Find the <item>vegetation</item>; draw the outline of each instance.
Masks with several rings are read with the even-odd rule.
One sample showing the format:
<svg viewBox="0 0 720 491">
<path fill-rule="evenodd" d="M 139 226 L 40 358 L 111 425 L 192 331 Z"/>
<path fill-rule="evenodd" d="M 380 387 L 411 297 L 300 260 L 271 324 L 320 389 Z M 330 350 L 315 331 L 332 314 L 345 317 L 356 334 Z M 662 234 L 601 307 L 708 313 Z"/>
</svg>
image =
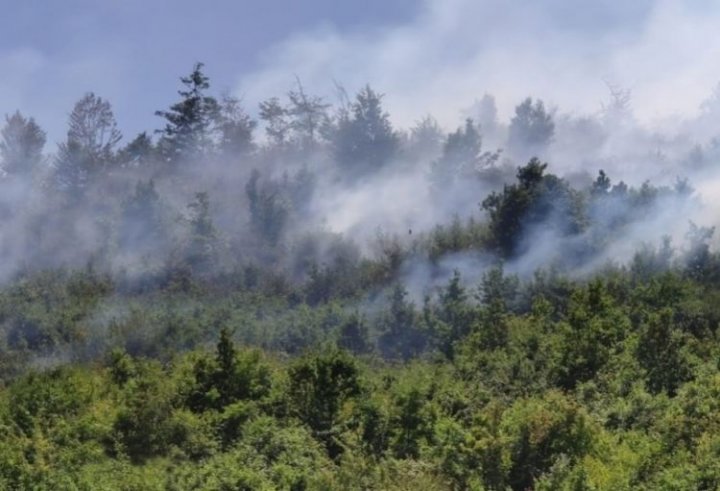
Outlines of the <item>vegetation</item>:
<svg viewBox="0 0 720 491">
<path fill-rule="evenodd" d="M 54 159 L 42 158 L 45 135 L 33 120 L 17 113 L 7 119 L 0 146 L 6 191 L 21 186 L 29 203 L 3 202 L 3 257 L 8 260 L 0 290 L 0 489 L 160 490 L 351 489 L 491 490 L 720 489 L 720 255 L 709 246 L 715 230 L 689 223 L 686 247 L 675 249 L 669 239 L 640 248 L 627 263 L 608 261 L 607 247 L 664 208 L 686 206 L 695 199 L 686 180 L 667 186 L 613 184 L 604 171 L 583 186 L 551 173 L 547 164 L 533 157 L 508 176 L 497 152 L 483 152 L 480 128 L 471 120 L 441 141 L 436 125 L 428 118 L 408 137 L 392 127 L 380 95 L 367 86 L 333 115 L 323 99 L 306 94 L 299 80 L 286 105 L 277 97 L 260 104 L 267 142 L 253 141 L 256 124 L 234 99 L 209 96 L 209 80 L 198 63 L 182 81 L 181 100 L 159 114 L 167 123 L 156 143 L 145 132 L 122 148 L 109 102 L 89 93 L 70 115 L 70 128 Z M 322 178 L 346 190 L 397 166 L 401 169 L 424 152 L 432 195 L 441 200 L 460 186 L 476 186 L 478 194 L 501 175 L 504 183 L 464 204 L 474 213 L 416 233 L 379 235 L 370 246 L 329 231 L 314 220 L 312 204 Z M 549 146 L 555 128 L 542 103 L 527 100 L 519 106 L 510 130 L 513 145 Z M 420 263 L 441 286 L 426 288 L 411 267 Z M 468 260 L 443 275 L 447 258 L 482 258 L 482 267 Z"/>
</svg>

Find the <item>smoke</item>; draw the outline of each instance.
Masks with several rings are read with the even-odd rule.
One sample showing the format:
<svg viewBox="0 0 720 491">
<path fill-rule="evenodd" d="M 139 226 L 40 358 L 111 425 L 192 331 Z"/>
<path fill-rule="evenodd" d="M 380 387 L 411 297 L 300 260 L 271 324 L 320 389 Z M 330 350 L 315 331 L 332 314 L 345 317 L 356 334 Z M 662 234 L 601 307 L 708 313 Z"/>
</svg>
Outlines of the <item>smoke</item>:
<svg viewBox="0 0 720 491">
<path fill-rule="evenodd" d="M 564 1 L 426 0 L 414 21 L 378 31 L 340 31 L 328 26 L 294 36 L 262 53 L 260 69 L 243 76 L 238 91 L 253 103 L 269 92 L 279 93 L 286 89 L 295 73 L 310 90 L 329 96 L 333 94 L 333 80 L 339 81 L 353 91 L 368 82 L 390 94 L 388 105 L 396 123 L 407 127 L 429 111 L 446 127 L 456 126 L 461 109 L 486 92 L 496 95 L 500 117 L 508 120 L 517 101 L 531 94 L 574 114 L 595 113 L 606 96 L 606 81 L 632 90 L 635 113 L 644 124 L 697 115 L 702 101 L 720 79 L 720 69 L 715 62 L 720 45 L 714 30 L 720 15 L 720 7 L 712 2 L 639 1 L 626 4 L 604 0 L 587 5 Z"/>
<path fill-rule="evenodd" d="M 603 0 L 588 6 L 556 0 L 426 0 L 411 21 L 398 25 L 347 31 L 327 26 L 296 34 L 260 53 L 259 68 L 242 74 L 236 92 L 250 115 L 256 115 L 259 102 L 297 89 L 295 76 L 302 82 L 302 89 L 331 103 L 326 123 L 337 126 L 341 109 L 352 101 L 352 95 L 368 82 L 386 95 L 382 101 L 396 132 L 399 150 L 376 171 L 353 179 L 343 178 L 331 137 L 311 148 L 298 144 L 299 138 L 283 147 L 263 137 L 263 125 L 255 129 L 255 146 L 235 155 L 208 155 L 165 174 L 159 158 L 150 155 L 142 166 L 126 163 L 90 185 L 78 196 L 53 186 L 55 154 L 32 176 L 4 178 L 0 207 L 3 209 L 1 280 L 11 279 L 20 272 L 53 267 L 84 267 L 89 263 L 131 280 L 148 274 L 173 277 L 188 267 L 199 275 L 242 269 L 252 263 L 298 280 L 307 279 L 314 266 L 343 268 L 360 260 L 356 256 L 390 262 L 416 301 L 460 270 L 466 281 L 473 284 L 495 260 L 488 249 L 482 200 L 515 180 L 515 171 L 533 155 L 551 163 L 548 171 L 565 179 L 578 191 L 589 187 L 602 168 L 616 185 L 621 181 L 640 190 L 644 181 L 671 189 L 678 179 L 688 178 L 694 188 L 694 199 L 664 191 L 638 214 L 630 199 L 608 199 L 600 209 L 587 203 L 590 222 L 568 236 L 562 215 L 524 224 L 518 242 L 521 253 L 505 258 L 507 271 L 527 278 L 538 268 L 559 264 L 578 275 L 589 274 L 608 262 L 628 264 L 641 245 L 658 244 L 667 235 L 682 249 L 690 220 L 707 227 L 717 224 L 717 159 L 720 158 L 720 69 L 714 61 L 720 42 L 715 34 L 720 6 L 705 2 L 636 1 L 631 6 Z M 438 181 L 438 163 L 450 133 L 462 126 L 464 117 L 478 122 L 482 143 L 476 162 Z M 31 49 L 2 54 L 12 75 L 0 82 L 0 89 L 21 101 L 28 97 L 18 88 L 52 62 Z M 531 95 L 531 106 L 553 122 L 542 138 L 519 131 L 515 107 Z M 437 226 L 456 220 L 474 230 L 438 253 L 427 250 Z M 428 144 L 433 130 L 411 131 L 430 113 L 439 122 L 437 139 Z M 65 68 L 75 73 L 83 67 L 98 77 L 103 64 L 73 65 Z M 351 101 L 337 99 L 338 83 L 346 89 Z M 397 250 L 377 246 L 379 236 Z M 137 190 L 153 181 L 154 192 Z M 254 170 L 259 170 L 253 189 L 249 188 Z"/>
</svg>

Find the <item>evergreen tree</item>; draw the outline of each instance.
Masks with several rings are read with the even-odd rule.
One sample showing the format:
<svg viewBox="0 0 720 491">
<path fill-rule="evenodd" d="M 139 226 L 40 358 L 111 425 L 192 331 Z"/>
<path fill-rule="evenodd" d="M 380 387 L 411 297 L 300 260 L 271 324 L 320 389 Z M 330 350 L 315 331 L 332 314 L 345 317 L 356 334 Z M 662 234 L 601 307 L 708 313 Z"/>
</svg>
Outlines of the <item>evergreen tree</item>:
<svg viewBox="0 0 720 491">
<path fill-rule="evenodd" d="M 260 236 L 264 240 L 273 246 L 277 244 L 285 227 L 288 216 L 288 207 L 284 200 L 280 195 L 278 189 L 273 189 L 273 186 L 261 186 L 260 181 L 260 172 L 254 169 L 245 189 L 249 204 L 251 226 Z"/>
<path fill-rule="evenodd" d="M 407 360 L 422 353 L 427 344 L 427 335 L 420 327 L 417 321 L 414 304 L 406 299 L 407 291 L 401 284 L 397 284 L 392 290 L 389 309 L 383 315 L 381 319 L 382 333 L 379 339 L 379 349 L 385 358 Z"/>
<path fill-rule="evenodd" d="M 188 206 L 190 212 L 189 227 L 190 237 L 186 253 L 186 257 L 189 265 L 195 272 L 200 273 L 208 272 L 213 267 L 217 257 L 218 237 L 217 232 L 210 213 L 210 204 L 209 197 L 207 192 L 200 192 L 195 194 L 195 198 Z"/>
<path fill-rule="evenodd" d="M 0 167 L 9 175 L 30 175 L 33 171 L 42 161 L 42 153 L 46 140 L 46 134 L 35 122 L 33 118 L 25 118 L 18 110 L 10 117 L 6 116 L 6 124 L 0 132 Z"/>
<path fill-rule="evenodd" d="M 355 354 L 363 354 L 368 353 L 371 349 L 368 339 L 368 328 L 362 315 L 356 312 L 351 315 L 341 326 L 339 336 L 337 343 L 340 348 L 345 349 Z"/>
<path fill-rule="evenodd" d="M 399 138 L 391 125 L 388 113 L 382 108 L 382 95 L 377 93 L 368 85 L 358 93 L 355 100 L 348 109 L 344 109 L 340 111 L 334 132 L 333 141 L 334 156 L 338 164 L 351 176 L 360 176 L 369 174 L 382 168 L 396 155 L 399 147 Z"/>
<path fill-rule="evenodd" d="M 142 167 L 152 162 L 156 153 L 156 149 L 151 138 L 144 132 L 137 135 L 137 136 L 118 152 L 118 160 L 120 164 L 126 167 Z"/>
<path fill-rule="evenodd" d="M 159 144 L 159 149 L 165 161 L 175 164 L 181 161 L 188 161 L 201 158 L 209 153 L 213 146 L 212 133 L 220 111 L 220 106 L 214 97 L 206 95 L 209 86 L 209 79 L 202 71 L 204 64 L 196 63 L 189 75 L 180 79 L 184 88 L 178 91 L 181 100 L 174 104 L 166 111 L 156 111 L 156 115 L 164 118 L 167 122 L 165 128 L 156 131 L 162 135 Z"/>
</svg>

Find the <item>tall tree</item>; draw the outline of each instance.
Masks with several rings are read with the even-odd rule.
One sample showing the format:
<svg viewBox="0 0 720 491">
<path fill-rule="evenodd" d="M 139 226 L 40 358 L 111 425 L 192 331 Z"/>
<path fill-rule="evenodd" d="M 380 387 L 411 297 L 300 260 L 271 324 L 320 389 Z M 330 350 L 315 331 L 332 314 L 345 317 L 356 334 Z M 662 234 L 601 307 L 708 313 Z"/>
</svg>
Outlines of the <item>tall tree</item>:
<svg viewBox="0 0 720 491">
<path fill-rule="evenodd" d="M 287 143 L 288 136 L 290 128 L 290 124 L 287 119 L 288 115 L 287 110 L 280 102 L 278 98 L 274 97 L 260 103 L 259 107 L 260 111 L 260 119 L 264 122 L 266 135 L 274 146 L 281 148 Z"/>
<path fill-rule="evenodd" d="M 216 263 L 218 251 L 218 232 L 213 222 L 210 210 L 210 200 L 207 192 L 199 192 L 195 194 L 195 199 L 187 206 L 191 213 L 188 222 L 190 235 L 186 251 L 186 258 L 189 265 L 195 273 L 208 273 Z"/>
<path fill-rule="evenodd" d="M 446 187 L 462 174 L 471 174 L 477 170 L 481 161 L 482 138 L 472 119 L 467 119 L 464 127 L 448 135 L 443 147 L 442 156 L 431 165 L 431 177 L 434 185 L 440 188 Z"/>
<path fill-rule="evenodd" d="M 389 309 L 385 312 L 380 320 L 383 331 L 379 338 L 379 349 L 385 358 L 407 360 L 421 353 L 427 345 L 427 334 L 418 325 L 414 304 L 407 299 L 407 290 L 400 284 L 396 284 L 391 293 Z"/>
<path fill-rule="evenodd" d="M 167 162 L 176 163 L 181 161 L 195 159 L 207 154 L 213 146 L 212 132 L 220 111 L 219 103 L 215 98 L 205 94 L 209 87 L 209 79 L 202 71 L 204 64 L 196 63 L 189 75 L 180 79 L 184 88 L 178 91 L 181 100 L 174 104 L 166 111 L 156 111 L 156 115 L 164 118 L 167 122 L 165 128 L 156 131 L 162 135 L 159 145 L 162 156 Z"/>
<path fill-rule="evenodd" d="M 311 151 L 315 149 L 320 129 L 326 122 L 328 118 L 327 111 L 330 105 L 324 102 L 321 97 L 308 95 L 305 91 L 298 77 L 296 81 L 297 89 L 289 92 L 288 96 L 290 103 L 286 113 L 292 118 L 289 124 L 296 136 L 298 145 L 302 151 Z"/>
<path fill-rule="evenodd" d="M 46 134 L 35 122 L 33 118 L 26 118 L 17 110 L 12 116 L 6 116 L 6 124 L 0 132 L 0 159 L 3 171 L 10 175 L 29 175 L 42 160 L 42 153 L 46 140 Z"/>
<path fill-rule="evenodd" d="M 511 120 L 508 145 L 512 152 L 523 159 L 538 155 L 544 151 L 554 138 L 555 126 L 552 114 L 545 109 L 544 103 L 540 100 L 533 102 L 533 98 L 527 98 L 515 108 L 515 115 Z"/>
<path fill-rule="evenodd" d="M 88 93 L 76 103 L 69 117 L 69 125 L 66 142 L 60 143 L 55 163 L 56 178 L 59 185 L 67 190 L 78 190 L 86 187 L 90 180 L 107 168 L 114 160 L 116 147 L 122 136 L 118 129 L 110 103 L 92 93 Z"/>
<path fill-rule="evenodd" d="M 219 138 L 219 146 L 220 154 L 225 158 L 241 158 L 246 156 L 253 151 L 254 147 L 253 136 L 253 132 L 258 124 L 243 110 L 240 99 L 227 95 L 223 97 L 219 110 L 218 124 Z"/>
<path fill-rule="evenodd" d="M 273 246 L 279 242 L 286 224 L 288 216 L 288 206 L 276 187 L 269 183 L 261 185 L 260 180 L 261 174 L 255 168 L 245 188 L 249 204 L 250 217 L 252 229 L 264 240 Z"/>
<path fill-rule="evenodd" d="M 396 155 L 399 145 L 399 139 L 390 122 L 389 115 L 382 107 L 382 95 L 377 93 L 368 85 L 358 93 L 354 102 L 346 109 L 341 109 L 338 118 L 333 141 L 334 155 L 339 165 L 348 170 L 352 176 L 368 174 L 381 168 Z"/>
</svg>

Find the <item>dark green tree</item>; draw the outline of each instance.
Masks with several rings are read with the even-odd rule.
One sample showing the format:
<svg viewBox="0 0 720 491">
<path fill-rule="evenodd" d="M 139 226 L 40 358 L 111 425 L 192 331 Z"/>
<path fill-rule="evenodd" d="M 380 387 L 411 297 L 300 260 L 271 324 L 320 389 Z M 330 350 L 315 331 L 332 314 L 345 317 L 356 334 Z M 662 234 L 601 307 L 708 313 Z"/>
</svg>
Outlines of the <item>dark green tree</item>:
<svg viewBox="0 0 720 491">
<path fill-rule="evenodd" d="M 353 359 L 343 351 L 334 350 L 329 352 L 303 358 L 290 367 L 288 374 L 290 382 L 288 392 L 292 412 L 311 428 L 316 437 L 325 443 L 329 453 L 333 458 L 340 454 L 342 449 L 337 439 L 338 428 L 336 427 L 340 410 L 345 401 L 360 394 L 361 389 L 359 377 L 359 370 Z"/>
<path fill-rule="evenodd" d="M 368 337 L 368 329 L 364 317 L 360 314 L 355 312 L 346 319 L 340 327 L 339 335 L 337 343 L 339 347 L 355 354 L 365 354 L 372 350 Z"/>
<path fill-rule="evenodd" d="M 167 121 L 165 128 L 156 131 L 162 135 L 158 144 L 160 152 L 166 162 L 175 163 L 201 158 L 211 152 L 213 145 L 213 134 L 220 110 L 220 105 L 215 98 L 206 94 L 210 86 L 209 79 L 202 71 L 204 64 L 196 63 L 189 75 L 180 79 L 184 88 L 178 91 L 181 99 L 165 111 L 156 111 L 156 115 L 162 117 Z"/>
<path fill-rule="evenodd" d="M 399 282 L 392 289 L 389 309 L 383 313 L 380 322 L 382 333 L 378 340 L 380 351 L 385 358 L 407 360 L 420 354 L 425 350 L 428 342 L 428 336 L 419 324 L 415 310 L 414 304 L 406 299 L 407 291 Z"/>
<path fill-rule="evenodd" d="M 552 174 L 544 174 L 548 165 L 533 157 L 524 167 L 518 168 L 516 184 L 506 185 L 502 192 L 492 192 L 482 203 L 482 208 L 488 212 L 493 244 L 504 258 L 524 253 L 532 244 L 524 240 L 526 234 L 531 228 L 542 226 L 545 232 L 552 231 L 561 237 L 578 233 L 584 226 L 586 217 L 580 195 L 569 186 L 566 181 Z"/>
<path fill-rule="evenodd" d="M 641 365 L 646 371 L 647 388 L 653 393 L 665 392 L 671 396 L 675 394 L 680 385 L 691 380 L 693 371 L 684 348 L 688 342 L 688 336 L 675 327 L 672 317 L 674 313 L 667 306 L 658 313 L 651 313 L 642 327 L 637 346 L 637 356 Z"/>
<path fill-rule="evenodd" d="M 392 444 L 392 450 L 398 458 L 412 458 L 417 459 L 420 455 L 420 444 L 422 439 L 430 439 L 432 435 L 433 416 L 428 407 L 427 395 L 415 387 L 399 397 L 396 402 L 397 406 L 396 413 L 391 421 L 394 428 L 394 436 Z"/>
<path fill-rule="evenodd" d="M 203 273 L 209 272 L 213 268 L 218 257 L 218 233 L 211 216 L 209 196 L 207 192 L 200 192 L 195 194 L 195 198 L 188 206 L 190 211 L 190 215 L 188 223 L 189 227 L 189 239 L 186 252 L 186 260 L 194 272 Z"/>
<path fill-rule="evenodd" d="M 453 359 L 455 354 L 455 344 L 470 333 L 474 318 L 474 312 L 468 302 L 468 296 L 465 288 L 462 284 L 459 270 L 455 270 L 452 277 L 440 294 L 439 303 L 436 314 L 439 325 L 435 328 L 440 330 L 439 335 L 439 341 L 440 349 L 448 358 Z"/>
<path fill-rule="evenodd" d="M 205 356 L 198 359 L 193 368 L 194 382 L 187 396 L 187 404 L 193 411 L 205 411 L 209 409 L 219 410 L 238 401 L 260 399 L 269 393 L 271 382 L 270 369 L 263 361 L 258 351 L 239 352 L 232 339 L 230 330 L 224 327 L 220 330 L 220 337 L 217 344 L 214 357 Z"/>
<path fill-rule="evenodd" d="M 382 107 L 382 95 L 375 92 L 370 86 L 366 86 L 358 93 L 354 102 L 346 109 L 342 109 L 338 116 L 332 142 L 334 156 L 338 165 L 352 177 L 367 175 L 384 167 L 397 153 L 399 146 L 399 139 L 390 122 L 389 115 Z"/>
<path fill-rule="evenodd" d="M 262 185 L 260 181 L 261 173 L 254 169 L 245 189 L 249 204 L 250 222 L 253 229 L 262 239 L 271 245 L 277 245 L 283 233 L 289 214 L 288 205 L 278 189 L 270 184 Z"/>
</svg>

